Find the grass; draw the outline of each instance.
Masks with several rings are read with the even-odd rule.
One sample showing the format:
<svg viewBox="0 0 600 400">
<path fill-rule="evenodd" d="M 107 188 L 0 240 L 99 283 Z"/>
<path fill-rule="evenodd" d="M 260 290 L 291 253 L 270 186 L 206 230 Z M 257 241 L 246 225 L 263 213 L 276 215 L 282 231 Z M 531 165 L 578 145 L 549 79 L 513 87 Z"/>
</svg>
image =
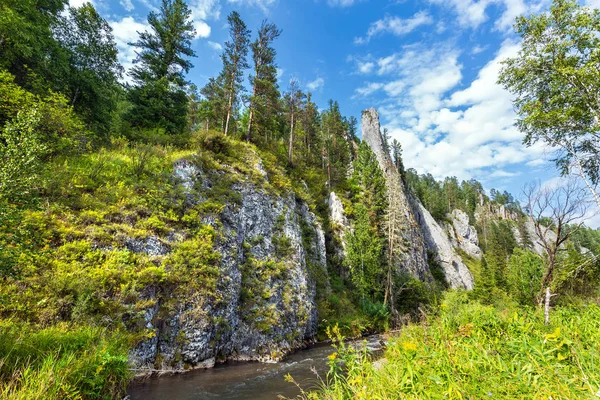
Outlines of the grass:
<svg viewBox="0 0 600 400">
<path fill-rule="evenodd" d="M 128 368 L 127 352 L 130 336 L 116 332 L 87 326 L 81 327 L 63 324 L 39 330 L 24 324 L 2 321 L 0 327 L 0 398 L 8 400 L 79 399 L 113 399 L 123 392 L 131 374 Z"/>
<path fill-rule="evenodd" d="M 490 398 L 529 399 L 591 399 L 600 397 L 600 307 L 595 303 L 576 308 L 564 307 L 553 310 L 550 326 L 544 326 L 542 313 L 536 309 L 518 309 L 513 304 L 502 307 L 486 306 L 469 299 L 466 292 L 449 292 L 438 313 L 419 323 L 410 324 L 391 340 L 385 353 L 385 361 L 374 364 L 367 354 L 343 346 L 330 361 L 331 370 L 322 390 L 303 394 L 306 399 L 475 399 Z"/>
</svg>

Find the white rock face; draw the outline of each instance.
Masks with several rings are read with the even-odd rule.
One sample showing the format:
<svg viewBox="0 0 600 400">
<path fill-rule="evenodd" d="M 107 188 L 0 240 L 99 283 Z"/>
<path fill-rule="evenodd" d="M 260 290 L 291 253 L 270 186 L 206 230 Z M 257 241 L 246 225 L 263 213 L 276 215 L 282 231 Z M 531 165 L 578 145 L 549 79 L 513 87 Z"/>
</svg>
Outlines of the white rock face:
<svg viewBox="0 0 600 400">
<path fill-rule="evenodd" d="M 449 224 L 448 229 L 453 245 L 460 248 L 473 257 L 480 259 L 483 253 L 479 247 L 479 242 L 477 232 L 475 228 L 469 224 L 469 218 L 467 214 L 461 210 L 455 209 L 450 215 L 453 224 Z"/>
<path fill-rule="evenodd" d="M 444 271 L 446 279 L 451 288 L 460 288 L 469 290 L 473 289 L 474 283 L 473 278 L 468 268 L 463 262 L 461 258 L 456 252 L 454 247 L 447 233 L 435 220 L 428 211 L 421 203 L 417 201 L 417 218 L 420 224 L 428 250 L 434 253 L 442 267 Z"/>
<path fill-rule="evenodd" d="M 329 196 L 328 203 L 330 214 L 331 221 L 335 224 L 341 227 L 347 228 L 351 227 L 345 214 L 343 205 L 336 193 L 332 191 Z"/>
<path fill-rule="evenodd" d="M 345 236 L 347 232 L 352 231 L 352 227 L 345 214 L 343 205 L 340 199 L 335 192 L 332 191 L 328 199 L 329 215 L 338 239 L 342 247 L 337 249 L 340 257 L 346 257 L 346 247 Z"/>
<path fill-rule="evenodd" d="M 219 233 L 214 248 L 221 256 L 216 294 L 192 291 L 183 294 L 171 293 L 167 289 L 147 288 L 144 297 L 155 304 L 143 312 L 144 327 L 155 335 L 140 344 L 130 354 L 131 362 L 138 367 L 171 369 L 212 367 L 216 362 L 228 360 L 274 361 L 314 340 L 318 324 L 316 301 L 317 284 L 328 287 L 325 238 L 324 233 L 315 215 L 292 193 L 277 195 L 268 192 L 249 182 L 235 183 L 232 189 L 240 193 L 239 203 L 226 204 L 222 212 L 201 217 L 201 222 L 213 226 Z M 192 162 L 181 160 L 175 164 L 174 175 L 180 180 L 190 202 L 202 201 L 202 197 L 196 195 L 196 188 L 211 187 L 210 177 Z M 159 247 L 160 242 L 152 238 L 149 242 L 134 243 L 141 252 L 167 254 L 171 249 Z M 280 273 L 268 272 L 273 261 L 285 265 Z M 247 282 L 252 282 L 251 291 L 258 295 L 248 294 Z"/>
<path fill-rule="evenodd" d="M 525 224 L 525 228 L 530 241 L 532 245 L 532 250 L 539 255 L 542 255 L 546 254 L 544 248 L 541 243 L 539 236 L 536 231 L 534 222 L 532 218 L 528 216 Z M 550 242 L 556 240 L 556 234 L 551 230 L 545 231 L 545 239 Z M 518 241 L 520 244 L 522 242 Z"/>
</svg>

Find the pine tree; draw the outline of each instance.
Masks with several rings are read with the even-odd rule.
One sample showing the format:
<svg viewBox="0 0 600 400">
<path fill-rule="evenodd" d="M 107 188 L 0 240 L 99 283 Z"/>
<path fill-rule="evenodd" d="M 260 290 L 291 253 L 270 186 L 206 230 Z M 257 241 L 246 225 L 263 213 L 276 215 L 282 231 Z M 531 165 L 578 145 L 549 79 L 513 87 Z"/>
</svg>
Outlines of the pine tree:
<svg viewBox="0 0 600 400">
<path fill-rule="evenodd" d="M 200 91 L 205 100 L 199 108 L 207 130 L 211 127 L 224 131 L 225 127 L 226 105 L 225 93 L 224 93 L 222 76 L 215 78 L 209 78 L 208 82 Z"/>
<path fill-rule="evenodd" d="M 259 126 L 266 128 L 266 123 L 269 119 L 271 114 L 276 108 L 277 100 L 279 97 L 279 92 L 277 82 L 277 70 L 275 62 L 276 50 L 272 47 L 272 43 L 282 32 L 273 24 L 263 21 L 258 33 L 258 37 L 251 45 L 254 64 L 254 75 L 250 77 L 250 82 L 253 87 L 253 93 L 250 98 L 249 117 L 247 133 L 247 141 L 251 141 L 252 133 L 255 123 Z"/>
<path fill-rule="evenodd" d="M 302 115 L 302 123 L 305 136 L 305 145 L 309 156 L 312 154 L 319 139 L 318 135 L 320 120 L 320 115 L 316 104 L 312 100 L 312 96 L 310 91 L 307 96 L 303 114 Z"/>
<path fill-rule="evenodd" d="M 400 174 L 401 177 L 404 183 L 405 180 L 406 172 L 404 166 L 402 158 L 402 147 L 400 143 L 395 138 L 392 143 L 392 157 L 396 168 Z"/>
<path fill-rule="evenodd" d="M 222 55 L 223 69 L 218 80 L 223 83 L 223 90 L 226 101 L 226 111 L 224 125 L 224 132 L 226 136 L 230 128 L 230 121 L 239 101 L 239 96 L 243 89 L 243 82 L 244 70 L 248 68 L 247 56 L 250 39 L 250 31 L 237 12 L 234 11 L 229 14 L 228 19 L 230 30 L 230 41 L 225 43 L 225 49 Z"/>
<path fill-rule="evenodd" d="M 183 0 L 163 0 L 159 13 L 151 12 L 147 18 L 152 32 L 142 32 L 137 42 L 129 44 L 140 49 L 134 62 L 136 65 L 130 73 L 137 85 L 130 90 L 130 99 L 133 104 L 133 108 L 127 117 L 133 126 L 144 127 L 161 127 L 170 133 L 180 133 L 185 129 L 187 114 L 187 95 L 183 89 L 187 83 L 184 76 L 193 65 L 185 58 L 196 56 L 190 45 L 195 35 L 195 31 L 191 19 L 191 12 Z"/>
<path fill-rule="evenodd" d="M 288 91 L 285 96 L 290 126 L 288 153 L 288 163 L 291 167 L 293 164 L 294 132 L 295 131 L 297 114 L 298 114 L 301 106 L 304 95 L 300 90 L 298 81 L 293 77 L 290 81 Z"/>
<path fill-rule="evenodd" d="M 354 162 L 353 174 L 350 180 L 350 184 L 355 213 L 353 229 L 347 237 L 347 259 L 351 274 L 351 280 L 360 292 L 362 297 L 380 295 L 383 284 L 385 272 L 384 266 L 385 262 L 384 249 L 385 237 L 384 218 L 387 208 L 387 192 L 385 178 L 376 158 L 368 145 L 364 142 L 359 145 L 357 158 Z"/>
</svg>

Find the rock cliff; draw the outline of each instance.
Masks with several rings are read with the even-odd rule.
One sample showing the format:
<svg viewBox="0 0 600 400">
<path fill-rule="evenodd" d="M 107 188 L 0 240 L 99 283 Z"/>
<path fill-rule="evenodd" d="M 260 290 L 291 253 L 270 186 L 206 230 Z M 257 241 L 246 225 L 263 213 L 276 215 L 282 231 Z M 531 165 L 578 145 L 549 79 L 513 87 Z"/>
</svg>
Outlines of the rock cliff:
<svg viewBox="0 0 600 400">
<path fill-rule="evenodd" d="M 363 111 L 362 120 L 362 127 L 363 139 L 370 147 L 376 156 L 381 168 L 385 173 L 388 190 L 390 217 L 398 229 L 393 230 L 392 239 L 401 244 L 399 268 L 410 272 L 413 276 L 425 281 L 431 281 L 430 261 L 436 261 L 441 265 L 447 282 L 451 288 L 473 289 L 473 277 L 456 251 L 447 231 L 438 224 L 418 200 L 404 188 L 401 177 L 394 165 L 388 152 L 384 150 L 378 114 L 374 108 Z M 460 220 L 456 224 L 464 231 Z M 476 251 L 472 246 L 466 245 L 472 251 Z M 469 237 L 476 242 L 476 232 L 474 237 Z M 458 238 L 454 238 L 458 247 Z M 432 259 L 428 261 L 428 253 Z"/>
<path fill-rule="evenodd" d="M 461 288 L 469 290 L 473 289 L 474 283 L 472 275 L 460 256 L 455 249 L 456 247 L 450 239 L 449 233 L 436 222 L 427 209 L 419 202 L 415 201 L 416 216 L 420 224 L 427 247 L 430 252 L 429 255 L 440 264 L 444 272 L 447 283 L 452 288 Z"/>
<path fill-rule="evenodd" d="M 427 260 L 427 250 L 420 226 L 411 207 L 409 200 L 402 183 L 401 177 L 394 165 L 388 152 L 384 150 L 383 140 L 381 135 L 379 117 L 375 109 L 371 108 L 362 112 L 362 137 L 374 153 L 385 176 L 388 190 L 388 217 L 389 225 L 388 234 L 389 244 L 396 251 L 397 255 L 392 262 L 396 268 L 407 272 L 416 278 L 429 282 L 433 280 Z"/>
<path fill-rule="evenodd" d="M 314 340 L 317 331 L 316 276 L 327 279 L 324 233 L 315 216 L 303 201 L 297 199 L 293 193 L 274 194 L 249 181 L 234 184 L 232 188 L 238 195 L 237 201 L 225 204 L 221 211 L 202 217 L 201 223 L 210 225 L 218 232 L 214 250 L 220 255 L 217 278 L 217 293 L 205 293 L 202 289 L 187 291 L 183 294 L 165 292 L 165 289 L 147 288 L 145 295 L 154 305 L 145 311 L 145 320 L 148 336 L 131 354 L 131 359 L 140 368 L 179 369 L 210 367 L 216 362 L 227 360 L 250 360 L 269 361 L 278 360 L 288 353 Z M 194 163 L 184 159 L 175 164 L 174 173 L 187 195 L 188 207 L 201 205 L 205 200 L 194 188 L 210 187 L 215 183 Z M 160 253 L 168 256 L 168 250 Z M 267 174 L 260 174 L 265 180 Z"/>
</svg>

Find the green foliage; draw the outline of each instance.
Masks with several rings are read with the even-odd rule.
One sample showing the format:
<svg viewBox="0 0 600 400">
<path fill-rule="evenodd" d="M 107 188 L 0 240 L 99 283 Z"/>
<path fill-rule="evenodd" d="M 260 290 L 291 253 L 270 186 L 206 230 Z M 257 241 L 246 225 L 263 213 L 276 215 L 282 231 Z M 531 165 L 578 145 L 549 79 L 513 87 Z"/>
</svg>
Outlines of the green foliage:
<svg viewBox="0 0 600 400">
<path fill-rule="evenodd" d="M 459 183 L 455 177 L 448 177 L 442 182 L 438 181 L 430 174 L 418 175 L 414 169 L 408 169 L 405 173 L 405 182 L 409 189 L 420 199 L 422 203 L 437 221 L 447 221 L 446 215 L 456 209 L 462 210 L 469 216 L 471 223 L 475 223 L 475 211 L 481 199 L 487 200 L 481 183 L 473 179 Z"/>
<path fill-rule="evenodd" d="M 597 299 L 600 295 L 600 262 L 598 259 L 598 253 L 582 252 L 574 244 L 570 243 L 563 249 L 553 283 L 552 291 L 558 296 L 556 302 L 559 304 L 577 304 L 585 299 L 590 300 Z"/>
<path fill-rule="evenodd" d="M 188 99 L 183 89 L 186 83 L 184 76 L 193 65 L 185 58 L 196 56 L 190 45 L 196 33 L 191 18 L 191 11 L 183 0 L 162 0 L 160 12 L 149 12 L 148 21 L 152 32 L 141 32 L 139 40 L 131 45 L 140 49 L 131 74 L 136 84 L 129 92 L 129 98 L 133 106 L 126 118 L 133 127 L 150 128 L 164 128 L 169 134 L 183 133 L 187 123 Z"/>
<path fill-rule="evenodd" d="M 520 131 L 525 134 L 524 143 L 529 146 L 541 141 L 557 150 L 556 165 L 564 176 L 573 168 L 580 170 L 592 184 L 597 184 L 600 179 L 600 148 L 596 139 L 600 126 L 597 116 L 600 109 L 600 101 L 595 94 L 600 90 L 600 78 L 598 74 L 600 49 L 600 9 L 581 6 L 576 0 L 554 0 L 548 12 L 518 17 L 515 24 L 515 30 L 522 38 L 520 51 L 517 56 L 506 60 L 498 81 L 516 97 L 513 102 L 519 119 L 517 125 Z"/>
<path fill-rule="evenodd" d="M 383 220 L 387 205 L 387 190 L 384 176 L 373 153 L 365 142 L 359 145 L 358 156 L 354 163 L 354 171 L 350 183 L 353 195 L 353 229 L 345 234 L 347 258 L 346 262 L 350 269 L 350 279 L 361 295 L 374 299 L 381 295 L 383 287 L 382 281 L 385 269 L 381 266 L 385 264 L 384 249 Z"/>
<path fill-rule="evenodd" d="M 223 69 L 216 80 L 209 81 L 209 85 L 218 85 L 217 90 L 206 89 L 218 97 L 216 102 L 224 107 L 212 107 L 217 113 L 222 112 L 220 120 L 223 121 L 223 131 L 227 136 L 230 128 L 234 126 L 230 121 L 235 117 L 240 99 L 240 93 L 244 91 L 244 70 L 249 67 L 246 58 L 248 55 L 248 46 L 250 42 L 250 30 L 249 30 L 237 11 L 232 11 L 227 17 L 227 21 L 229 25 L 229 39 L 225 44 L 221 59 L 223 62 Z"/>
<path fill-rule="evenodd" d="M 499 220 L 497 221 L 489 221 L 483 228 L 483 235 L 481 243 L 481 247 L 484 252 L 485 263 L 482 265 L 481 284 L 488 289 L 494 287 L 498 287 L 505 290 L 507 286 L 507 275 L 506 271 L 508 261 L 517 245 L 513 232 L 513 224 L 508 220 Z"/>
<path fill-rule="evenodd" d="M 502 398 L 592 398 L 598 392 L 600 375 L 595 352 L 590 350 L 600 345 L 597 332 L 600 327 L 600 307 L 594 304 L 573 308 L 566 307 L 555 310 L 555 318 L 550 326 L 545 326 L 542 314 L 528 308 L 516 308 L 512 306 L 496 308 L 469 301 L 465 292 L 450 292 L 442 304 L 439 315 L 430 316 L 426 324 L 410 324 L 390 340 L 384 355 L 385 361 L 376 366 L 367 354 L 362 355 L 350 346 L 337 346 L 338 351 L 330 357 L 331 370 L 324 388 L 320 392 L 306 393 L 304 398 L 317 399 L 386 399 L 409 398 L 453 399 L 494 397 Z"/>
<path fill-rule="evenodd" d="M 8 72 L 0 70 L 0 125 L 4 125 L 15 119 L 19 113 L 27 114 L 37 110 L 36 134 L 47 148 L 47 155 L 55 155 L 83 148 L 93 138 L 80 120 L 74 113 L 64 96 L 51 92 L 44 96 L 38 96 L 22 88 L 15 83 L 15 77 Z"/>
<path fill-rule="evenodd" d="M 523 305 L 535 306 L 537 303 L 537 298 L 541 286 L 544 270 L 544 264 L 542 259 L 536 254 L 527 250 L 515 249 L 509 260 L 506 272 L 506 278 L 508 291 L 512 299 Z"/>
<path fill-rule="evenodd" d="M 22 200 L 33 193 L 39 180 L 39 173 L 42 165 L 41 161 L 47 150 L 37 132 L 40 121 L 38 110 L 33 109 L 18 114 L 16 118 L 6 124 L 0 135 L 0 202 L 9 201 L 14 203 Z"/>
<path fill-rule="evenodd" d="M 271 128 L 270 122 L 274 113 L 277 109 L 277 105 L 280 95 L 277 82 L 277 66 L 275 62 L 276 51 L 272 46 L 272 42 L 281 35 L 281 31 L 273 24 L 263 21 L 258 33 L 258 38 L 250 45 L 252 52 L 252 56 L 254 63 L 254 75 L 250 76 L 250 83 L 253 87 L 253 92 L 250 98 L 250 109 L 249 120 L 247 130 L 247 141 L 253 139 L 252 129 L 254 128 L 260 139 L 264 135 L 266 130 Z"/>
<path fill-rule="evenodd" d="M 55 81 L 57 82 L 56 87 L 70 99 L 69 103 L 85 120 L 96 133 L 99 138 L 106 142 L 111 128 L 112 119 L 111 115 L 116 106 L 116 96 L 119 89 L 118 80 L 121 76 L 123 69 L 118 60 L 118 50 L 109 23 L 100 16 L 90 2 L 78 8 L 70 7 L 54 29 L 54 34 L 62 50 L 62 56 L 65 60 L 63 68 L 57 68 Z"/>
<path fill-rule="evenodd" d="M 16 76 L 20 84 L 35 84 L 31 78 L 31 73 L 41 75 L 52 76 L 52 59 L 59 47 L 53 36 L 52 28 L 59 19 L 59 15 L 68 1 L 64 0 L 5 0 L 0 3 L 0 55 L 0 69 L 6 69 Z"/>
<path fill-rule="evenodd" d="M 370 223 L 366 211 L 359 210 L 360 214 L 354 223 L 353 232 L 348 232 L 346 236 L 347 252 L 347 256 L 346 260 L 349 266 L 350 272 L 350 279 L 362 296 L 377 297 L 381 292 L 382 287 L 381 281 L 384 270 L 380 267 L 384 261 L 383 250 L 383 242 L 378 236 L 378 232 Z"/>
</svg>

